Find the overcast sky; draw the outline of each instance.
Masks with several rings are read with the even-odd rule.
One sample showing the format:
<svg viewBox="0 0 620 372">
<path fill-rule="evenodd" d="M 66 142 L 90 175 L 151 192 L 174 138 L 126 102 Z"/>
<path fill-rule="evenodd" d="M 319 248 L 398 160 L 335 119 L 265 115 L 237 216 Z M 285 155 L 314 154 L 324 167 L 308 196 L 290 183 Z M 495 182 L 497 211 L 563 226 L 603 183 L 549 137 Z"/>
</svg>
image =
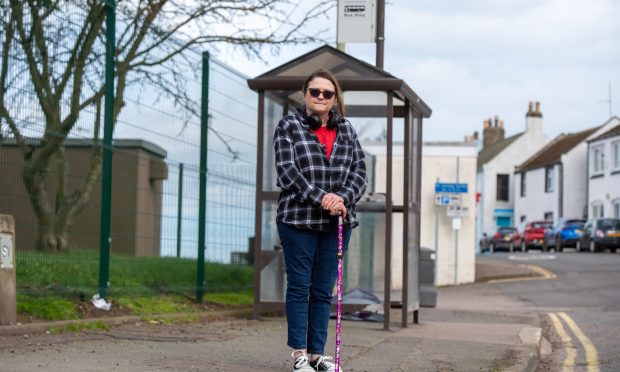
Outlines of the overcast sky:
<svg viewBox="0 0 620 372">
<path fill-rule="evenodd" d="M 608 85 L 612 86 L 612 115 L 620 116 L 620 0 L 387 0 L 385 23 L 385 70 L 402 79 L 433 109 L 432 117 L 425 122 L 424 137 L 426 141 L 459 141 L 476 130 L 481 132 L 483 119 L 496 115 L 505 121 L 507 135 L 524 131 L 528 100 L 540 101 L 543 115 L 543 130 L 552 138 L 563 132 L 574 132 L 602 124 L 609 118 Z M 280 65 L 319 46 L 306 45 L 301 47 L 283 49 L 279 55 L 270 57 L 267 65 L 247 60 L 241 56 L 224 53 L 218 56 L 240 71 L 253 77 Z M 375 44 L 347 44 L 346 51 L 355 57 L 375 64 Z M 326 37 L 335 47 L 336 29 L 336 11 L 325 23 L 334 25 Z"/>
</svg>

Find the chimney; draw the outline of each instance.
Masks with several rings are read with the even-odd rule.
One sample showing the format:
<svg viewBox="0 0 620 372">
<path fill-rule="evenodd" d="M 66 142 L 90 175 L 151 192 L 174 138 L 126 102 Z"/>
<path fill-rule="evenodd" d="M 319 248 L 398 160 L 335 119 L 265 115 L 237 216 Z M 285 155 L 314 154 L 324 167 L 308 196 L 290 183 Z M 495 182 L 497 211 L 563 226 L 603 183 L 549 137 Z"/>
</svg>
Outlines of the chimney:
<svg viewBox="0 0 620 372">
<path fill-rule="evenodd" d="M 535 102 L 535 109 L 534 104 L 531 100 L 528 106 L 528 111 L 526 114 L 526 131 L 542 131 L 542 115 L 540 107 L 540 102 Z"/>
<path fill-rule="evenodd" d="M 490 118 L 484 121 L 483 132 L 483 148 L 486 148 L 496 143 L 504 140 L 505 136 L 504 121 L 500 120 L 498 114 L 492 119 Z M 474 134 L 477 136 L 477 133 Z"/>
<path fill-rule="evenodd" d="M 464 136 L 464 142 L 467 143 L 473 143 L 478 144 L 478 131 L 474 131 L 472 135 L 468 136 L 469 135 Z"/>
</svg>

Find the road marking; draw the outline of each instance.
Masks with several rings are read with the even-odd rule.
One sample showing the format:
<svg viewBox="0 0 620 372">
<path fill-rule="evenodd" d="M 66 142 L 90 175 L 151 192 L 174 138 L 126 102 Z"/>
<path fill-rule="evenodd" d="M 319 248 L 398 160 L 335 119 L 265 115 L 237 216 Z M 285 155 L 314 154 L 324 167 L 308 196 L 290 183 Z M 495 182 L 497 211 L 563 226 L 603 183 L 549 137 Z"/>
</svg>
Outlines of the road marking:
<svg viewBox="0 0 620 372">
<path fill-rule="evenodd" d="M 558 314 L 564 321 L 581 342 L 585 350 L 586 356 L 586 363 L 588 368 L 588 372 L 600 372 L 599 366 L 598 353 L 595 347 L 590 340 L 582 331 L 578 325 L 573 321 L 573 319 L 564 312 L 559 312 Z"/>
<path fill-rule="evenodd" d="M 534 265 L 523 265 L 530 270 L 536 272 L 543 277 L 522 277 L 502 279 L 496 279 L 490 280 L 486 283 L 506 283 L 522 281 L 537 280 L 543 280 L 554 279 L 558 276 L 552 272 L 541 267 Z"/>
<path fill-rule="evenodd" d="M 523 261 L 530 261 L 547 260 L 551 260 L 556 259 L 556 256 L 552 254 L 524 254 L 522 255 L 510 255 L 509 258 L 510 260 Z"/>
<path fill-rule="evenodd" d="M 553 279 L 557 277 L 554 273 L 539 266 L 533 265 L 526 265 L 529 269 L 542 275 L 546 279 Z"/>
<path fill-rule="evenodd" d="M 555 313 L 548 313 L 548 315 L 552 321 L 556 331 L 560 337 L 564 345 L 564 349 L 566 352 L 566 357 L 563 364 L 563 371 L 573 371 L 573 367 L 575 366 L 575 362 L 577 351 L 572 344 L 572 339 L 565 330 L 563 325 L 558 317 Z"/>
</svg>

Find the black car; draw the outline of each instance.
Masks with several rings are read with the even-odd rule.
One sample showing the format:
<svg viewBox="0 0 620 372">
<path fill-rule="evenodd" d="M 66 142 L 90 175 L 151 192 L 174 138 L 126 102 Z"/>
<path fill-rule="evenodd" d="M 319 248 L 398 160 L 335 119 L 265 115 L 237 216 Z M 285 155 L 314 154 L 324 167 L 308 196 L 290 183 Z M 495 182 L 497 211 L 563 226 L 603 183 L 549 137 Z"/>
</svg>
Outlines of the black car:
<svg viewBox="0 0 620 372">
<path fill-rule="evenodd" d="M 517 229 L 514 227 L 499 227 L 496 233 L 494 234 L 489 243 L 489 249 L 491 253 L 500 249 L 504 249 L 510 252 L 513 252 L 515 247 L 519 246 L 520 240 L 520 236 Z"/>
<path fill-rule="evenodd" d="M 590 220 L 585 224 L 581 238 L 577 241 L 576 250 L 578 251 L 589 248 L 589 252 L 599 252 L 608 248 L 611 252 L 615 253 L 620 246 L 620 219 L 612 218 L 602 218 Z"/>
</svg>

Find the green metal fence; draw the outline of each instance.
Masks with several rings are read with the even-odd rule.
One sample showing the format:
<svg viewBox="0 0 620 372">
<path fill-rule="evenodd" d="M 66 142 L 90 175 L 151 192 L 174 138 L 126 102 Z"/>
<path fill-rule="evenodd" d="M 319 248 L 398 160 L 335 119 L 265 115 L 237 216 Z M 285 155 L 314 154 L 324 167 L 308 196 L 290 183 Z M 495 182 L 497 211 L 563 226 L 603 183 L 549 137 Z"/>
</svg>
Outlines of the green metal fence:
<svg viewBox="0 0 620 372">
<path fill-rule="evenodd" d="M 30 71 L 33 64 L 26 53 L 19 32 L 11 33 L 11 12 L 7 4 L 0 6 L 0 25 L 3 84 L 2 107 L 5 111 L 0 117 L 0 213 L 14 215 L 16 222 L 16 245 L 18 298 L 53 295 L 89 297 L 103 289 L 112 296 L 130 294 L 181 293 L 201 299 L 200 283 L 207 292 L 247 291 L 251 289 L 251 270 L 235 264 L 247 263 L 248 242 L 254 230 L 254 204 L 256 95 L 246 85 L 244 76 L 212 58 L 206 67 L 210 82 L 205 86 L 202 52 L 189 49 L 165 65 L 154 67 L 154 76 L 167 76 L 167 81 L 133 81 L 124 92 L 123 107 L 116 121 L 110 147 L 103 141 L 105 100 L 100 96 L 80 112 L 75 124 L 66 131 L 50 120 L 50 112 L 66 119 L 71 109 L 71 79 L 56 108 L 44 107 L 37 81 Z M 83 2 L 59 2 L 63 10 L 45 19 L 49 56 L 33 56 L 35 61 L 48 60 L 50 82 L 62 81 L 62 72 L 71 61 L 71 47 L 80 36 L 76 31 L 88 16 Z M 82 101 L 99 90 L 105 79 L 105 34 L 96 38 L 86 69 L 87 77 L 80 97 Z M 102 205 L 102 159 L 106 148 L 111 151 L 110 201 Z M 110 209 L 109 241 L 101 234 L 102 210 Z M 172 95 L 166 84 L 181 84 L 186 95 L 181 99 Z M 206 163 L 201 164 L 201 130 L 208 124 L 208 138 L 202 147 Z M 101 238 L 109 243 L 110 257 L 108 264 L 102 261 L 108 254 L 102 250 Z M 205 208 L 201 209 L 200 176 L 207 177 L 203 195 Z M 33 8 L 24 5 L 26 25 L 32 21 Z M 200 112 L 203 93 L 208 93 L 208 111 Z M 47 159 L 43 154 L 53 140 L 59 143 Z M 200 227 L 204 228 L 204 244 L 200 243 Z M 200 266 L 201 253 L 208 264 Z"/>
</svg>

